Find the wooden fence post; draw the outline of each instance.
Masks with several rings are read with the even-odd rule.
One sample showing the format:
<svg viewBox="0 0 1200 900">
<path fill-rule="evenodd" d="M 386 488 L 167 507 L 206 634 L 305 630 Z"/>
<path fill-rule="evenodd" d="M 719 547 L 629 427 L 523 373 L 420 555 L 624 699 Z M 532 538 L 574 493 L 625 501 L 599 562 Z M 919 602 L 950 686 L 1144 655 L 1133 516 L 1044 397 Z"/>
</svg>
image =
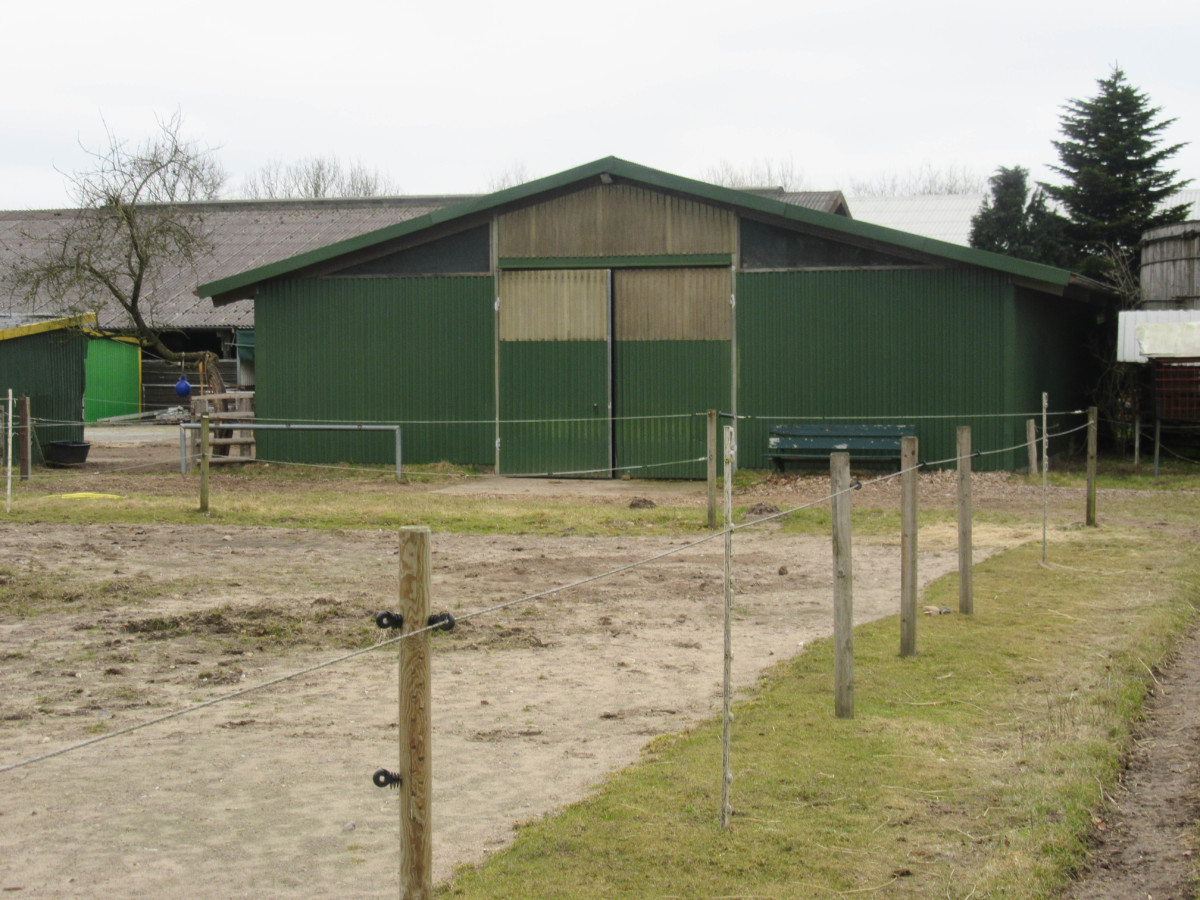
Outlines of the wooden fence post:
<svg viewBox="0 0 1200 900">
<path fill-rule="evenodd" d="M 1093 406 L 1088 408 L 1087 449 L 1087 487 L 1086 526 L 1096 526 L 1096 491 L 1097 445 L 1098 441 L 1097 428 L 1097 407 Z"/>
<path fill-rule="evenodd" d="M 1137 471 L 1140 461 L 1141 416 L 1139 411 L 1134 418 L 1134 448 L 1133 465 L 1134 471 Z"/>
<path fill-rule="evenodd" d="M 914 436 L 903 436 L 901 440 L 901 625 L 900 657 L 915 656 L 917 629 L 917 565 L 918 439 Z"/>
<path fill-rule="evenodd" d="M 851 539 L 850 476 L 849 453 L 839 452 L 830 455 L 833 535 L 835 711 L 837 718 L 854 718 L 853 668 L 853 573 Z"/>
<path fill-rule="evenodd" d="M 958 489 L 959 611 L 963 614 L 973 614 L 973 570 L 972 495 L 971 426 L 958 426 L 957 431 Z"/>
<path fill-rule="evenodd" d="M 30 399 L 27 395 L 18 398 L 19 435 L 18 439 L 20 447 L 20 481 L 29 481 L 31 477 L 32 449 L 32 433 L 30 413 Z"/>
<path fill-rule="evenodd" d="M 200 512 L 208 513 L 209 508 L 209 474 L 211 447 L 210 442 L 210 423 L 209 416 L 206 411 L 201 418 L 201 467 L 200 498 Z"/>
<path fill-rule="evenodd" d="M 1028 463 L 1028 474 L 1031 476 L 1038 476 L 1037 447 L 1036 426 L 1034 418 L 1031 418 L 1026 420 L 1026 432 Z"/>
<path fill-rule="evenodd" d="M 431 721 L 430 633 L 425 632 L 400 641 L 399 663 L 400 823 L 400 900 L 428 900 L 432 895 L 432 762 L 430 749 Z M 403 622 L 403 635 L 427 628 L 431 603 L 431 532 L 427 526 L 400 528 L 400 573 L 398 610 Z"/>
<path fill-rule="evenodd" d="M 724 649 L 723 684 L 722 755 L 721 828 L 727 830 L 731 815 L 731 795 L 732 775 L 731 769 L 732 683 L 732 601 L 733 597 L 732 574 L 732 492 L 733 472 L 736 450 L 736 432 L 731 425 L 724 429 L 725 444 L 724 459 L 724 520 L 725 524 L 724 547 Z"/>
<path fill-rule="evenodd" d="M 717 446 L 717 410 L 711 408 L 707 413 L 707 489 L 708 509 L 707 524 L 710 531 L 715 531 L 717 527 L 716 500 Z"/>
</svg>

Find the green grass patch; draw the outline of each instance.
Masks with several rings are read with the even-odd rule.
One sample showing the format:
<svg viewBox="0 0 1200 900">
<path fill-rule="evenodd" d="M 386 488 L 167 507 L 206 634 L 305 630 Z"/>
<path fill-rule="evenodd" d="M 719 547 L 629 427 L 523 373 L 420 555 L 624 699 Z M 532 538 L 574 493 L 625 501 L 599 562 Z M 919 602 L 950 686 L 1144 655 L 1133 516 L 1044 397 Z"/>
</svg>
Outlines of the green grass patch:
<svg viewBox="0 0 1200 900">
<path fill-rule="evenodd" d="M 515 844 L 477 869 L 464 869 L 436 895 L 467 898 L 722 897 L 823 897 L 846 893 L 910 897 L 1051 898 L 1083 863 L 1094 815 L 1117 774 L 1145 695 L 1149 675 L 1194 616 L 1200 565 L 1183 542 L 1144 531 L 1074 533 L 1054 546 L 1051 564 L 1043 567 L 1036 543 L 992 558 L 975 569 L 975 616 L 921 617 L 916 658 L 899 659 L 896 618 L 858 627 L 855 636 L 855 719 L 833 718 L 831 643 L 825 640 L 769 672 L 735 711 L 733 750 L 733 823 L 727 832 L 719 829 L 720 726 L 716 721 L 650 744 L 641 761 L 609 779 L 594 795 L 554 816 L 522 826 Z M 957 580 L 949 576 L 931 586 L 925 602 L 957 608 Z"/>
<path fill-rule="evenodd" d="M 172 481 L 144 479 L 145 491 L 116 500 L 93 500 L 85 504 L 55 495 L 57 491 L 27 489 L 18 497 L 5 521 L 68 524 L 162 524 L 289 527 L 323 529 L 395 528 L 408 525 L 427 525 L 435 531 L 477 534 L 503 533 L 545 535 L 637 535 L 698 533 L 707 529 L 705 507 L 663 505 L 648 509 L 631 509 L 620 501 L 591 498 L 585 503 L 565 498 L 489 497 L 484 503 L 477 497 L 414 491 L 387 480 L 349 480 L 345 483 L 311 482 L 303 489 L 288 482 L 213 480 L 208 513 L 199 513 L 199 493 L 194 483 L 187 492 L 179 492 L 179 476 Z"/>
</svg>

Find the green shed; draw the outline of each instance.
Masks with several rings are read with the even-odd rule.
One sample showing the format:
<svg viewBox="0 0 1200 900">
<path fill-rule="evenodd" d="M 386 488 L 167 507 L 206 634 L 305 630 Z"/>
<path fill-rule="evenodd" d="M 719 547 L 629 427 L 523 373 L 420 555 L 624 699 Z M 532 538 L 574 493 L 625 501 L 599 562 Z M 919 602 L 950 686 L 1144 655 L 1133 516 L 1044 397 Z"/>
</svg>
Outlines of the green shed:
<svg viewBox="0 0 1200 900">
<path fill-rule="evenodd" d="M 1049 391 L 1055 410 L 1082 406 L 1096 373 L 1085 348 L 1107 294 L 1102 286 L 1058 269 L 919 237 L 787 202 L 779 197 L 712 186 L 609 157 L 553 176 L 460 204 L 200 287 L 217 305 L 251 297 L 255 302 L 256 409 L 261 422 L 398 423 L 403 427 L 404 460 L 493 465 L 498 472 L 703 477 L 706 409 L 725 411 L 737 423 L 740 466 L 765 467 L 769 426 L 789 422 L 885 422 L 914 425 L 926 460 L 954 456 L 956 425 L 973 425 L 976 448 L 1014 447 L 1024 439 L 1024 422 Z M 389 462 L 393 451 L 387 434 L 260 431 L 259 458 L 298 462 Z M 1012 451 L 979 460 L 984 468 L 1013 468 L 1019 456 Z"/>
<path fill-rule="evenodd" d="M 30 401 L 30 414 L 34 424 L 32 441 L 33 463 L 43 462 L 42 449 L 52 441 L 83 441 L 83 400 L 85 384 L 85 360 L 88 340 L 82 329 L 94 321 L 94 316 L 84 315 L 59 319 L 0 318 L 0 402 L 6 402 L 9 389 L 14 397 L 27 396 Z"/>
<path fill-rule="evenodd" d="M 86 376 L 86 388 L 84 400 L 85 421 L 90 424 L 109 417 L 135 416 L 142 411 L 141 392 L 141 347 L 133 340 L 93 335 L 88 344 L 85 364 Z"/>
</svg>

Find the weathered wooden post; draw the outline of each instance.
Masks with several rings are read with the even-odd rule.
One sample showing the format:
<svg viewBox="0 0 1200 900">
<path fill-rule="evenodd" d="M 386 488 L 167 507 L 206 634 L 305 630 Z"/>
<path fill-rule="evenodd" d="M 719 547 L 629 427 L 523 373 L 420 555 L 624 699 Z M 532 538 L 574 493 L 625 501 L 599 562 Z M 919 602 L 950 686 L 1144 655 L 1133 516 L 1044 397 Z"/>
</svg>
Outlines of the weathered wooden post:
<svg viewBox="0 0 1200 900">
<path fill-rule="evenodd" d="M 200 501 L 200 512 L 208 513 L 209 508 L 209 473 L 211 448 L 210 441 L 210 425 L 209 416 L 206 411 L 201 418 L 201 472 Z"/>
<path fill-rule="evenodd" d="M 399 659 L 400 829 L 400 900 L 425 900 L 432 896 L 432 796 L 430 635 L 428 629 L 431 601 L 431 532 L 427 526 L 400 528 L 400 549 L 399 613 L 402 618 L 402 633 L 423 632 L 400 641 Z"/>
<path fill-rule="evenodd" d="M 722 761 L 721 828 L 727 829 L 731 815 L 731 795 L 732 775 L 731 769 L 732 683 L 732 605 L 733 595 L 732 572 L 732 492 L 733 472 L 736 450 L 736 432 L 732 426 L 726 426 L 724 433 L 725 442 L 724 459 L 724 625 L 723 704 L 722 729 Z"/>
<path fill-rule="evenodd" d="M 13 416 L 14 410 L 12 388 L 7 390 L 7 404 L 5 409 L 4 444 L 4 455 L 6 475 L 6 512 L 11 512 L 12 480 L 12 462 Z"/>
<path fill-rule="evenodd" d="M 958 480 L 958 542 L 959 574 L 959 611 L 963 614 L 973 614 L 973 554 L 971 478 L 972 474 L 971 451 L 971 426 L 958 426 L 957 433 Z"/>
<path fill-rule="evenodd" d="M 854 718 L 853 668 L 853 573 L 851 543 L 850 470 L 848 452 L 838 452 L 830 455 L 833 536 L 835 712 L 837 718 Z"/>
<path fill-rule="evenodd" d="M 917 618 L 917 550 L 918 458 L 918 439 L 914 436 L 903 436 L 901 440 L 901 625 L 900 657 L 916 655 Z"/>
<path fill-rule="evenodd" d="M 1087 487 L 1086 526 L 1096 526 L 1096 486 L 1098 437 L 1097 432 L 1097 407 L 1093 406 L 1088 408 L 1087 449 Z"/>
<path fill-rule="evenodd" d="M 1138 469 L 1138 465 L 1141 461 L 1141 413 L 1134 413 L 1133 420 L 1133 469 L 1135 473 Z"/>
<path fill-rule="evenodd" d="M 707 522 L 709 530 L 716 530 L 717 526 L 716 501 L 717 451 L 717 410 L 711 408 L 707 413 L 706 425 L 707 451 L 707 489 L 708 509 Z"/>
<path fill-rule="evenodd" d="M 18 399 L 18 440 L 20 447 L 20 481 L 29 481 L 31 477 L 32 447 L 32 433 L 30 413 L 30 397 L 23 396 Z"/>
<path fill-rule="evenodd" d="M 1026 433 L 1028 464 L 1028 474 L 1031 476 L 1038 476 L 1036 424 L 1034 418 L 1026 419 Z"/>
</svg>

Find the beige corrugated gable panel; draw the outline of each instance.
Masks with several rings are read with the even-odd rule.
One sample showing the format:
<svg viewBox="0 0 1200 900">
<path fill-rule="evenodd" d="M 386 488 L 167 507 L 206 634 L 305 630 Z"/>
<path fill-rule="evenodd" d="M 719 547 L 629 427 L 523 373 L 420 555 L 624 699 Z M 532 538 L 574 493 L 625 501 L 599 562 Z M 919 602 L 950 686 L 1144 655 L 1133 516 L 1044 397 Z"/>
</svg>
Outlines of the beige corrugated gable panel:
<svg viewBox="0 0 1200 900">
<path fill-rule="evenodd" d="M 630 184 L 595 185 L 499 216 L 499 256 L 507 258 L 581 257 L 643 255 L 733 253 L 736 217 L 730 210 Z"/>
</svg>

